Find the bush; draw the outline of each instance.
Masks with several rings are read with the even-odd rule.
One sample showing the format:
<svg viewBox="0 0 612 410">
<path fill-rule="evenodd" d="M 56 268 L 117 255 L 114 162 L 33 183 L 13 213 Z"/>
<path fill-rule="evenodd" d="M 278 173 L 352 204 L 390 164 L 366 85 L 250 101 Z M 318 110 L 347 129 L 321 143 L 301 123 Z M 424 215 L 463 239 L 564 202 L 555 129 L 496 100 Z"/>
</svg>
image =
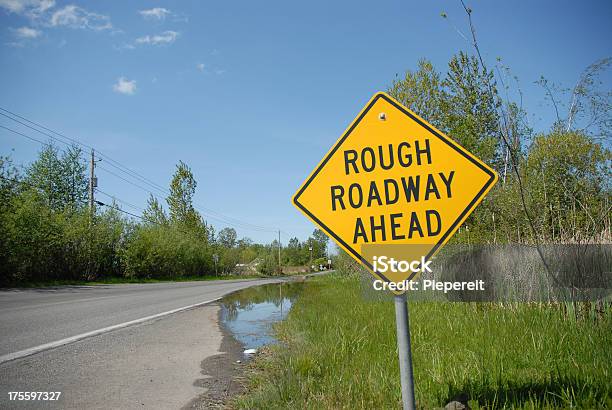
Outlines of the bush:
<svg viewBox="0 0 612 410">
<path fill-rule="evenodd" d="M 97 217 L 94 224 L 90 226 L 89 211 L 83 207 L 76 209 L 69 207 L 59 211 L 52 211 L 35 192 L 28 191 L 13 199 L 11 205 L 12 212 L 2 214 L 3 240 L 3 252 L 0 269 L 0 283 L 7 284 L 55 280 L 89 280 L 108 275 L 119 275 L 121 271 L 121 251 L 126 223 L 113 211 L 106 212 Z"/>
<path fill-rule="evenodd" d="M 127 242 L 124 257 L 126 276 L 142 278 L 163 278 L 193 276 L 201 276 L 214 273 L 214 268 L 212 256 L 212 249 L 193 233 L 171 226 L 158 225 L 154 226 L 138 226 Z"/>
</svg>

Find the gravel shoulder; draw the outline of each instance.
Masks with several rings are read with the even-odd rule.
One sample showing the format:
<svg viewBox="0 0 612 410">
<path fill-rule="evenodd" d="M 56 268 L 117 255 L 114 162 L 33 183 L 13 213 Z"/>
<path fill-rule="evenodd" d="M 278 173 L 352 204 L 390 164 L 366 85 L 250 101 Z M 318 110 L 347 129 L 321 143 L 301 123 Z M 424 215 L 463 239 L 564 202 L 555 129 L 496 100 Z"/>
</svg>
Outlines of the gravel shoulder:
<svg viewBox="0 0 612 410">
<path fill-rule="evenodd" d="M 205 389 L 205 391 L 185 405 L 182 410 L 195 409 L 216 409 L 225 408 L 228 400 L 244 391 L 245 381 L 244 377 L 245 363 L 242 344 L 222 325 L 221 316 L 221 308 L 217 312 L 219 329 L 222 335 L 222 340 L 219 354 L 206 357 L 200 362 L 201 375 L 202 377 L 195 381 L 194 385 Z"/>
</svg>

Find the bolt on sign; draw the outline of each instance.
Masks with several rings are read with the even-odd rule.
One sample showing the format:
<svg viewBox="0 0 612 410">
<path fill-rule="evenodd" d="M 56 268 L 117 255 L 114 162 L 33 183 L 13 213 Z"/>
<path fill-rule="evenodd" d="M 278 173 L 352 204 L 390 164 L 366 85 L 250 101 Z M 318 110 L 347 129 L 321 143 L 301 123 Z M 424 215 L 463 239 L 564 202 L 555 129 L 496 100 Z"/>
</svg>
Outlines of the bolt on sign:
<svg viewBox="0 0 612 410">
<path fill-rule="evenodd" d="M 383 273 L 374 271 L 372 262 L 375 255 L 400 256 L 400 260 L 429 261 L 459 228 L 497 181 L 497 174 L 488 166 L 454 141 L 385 93 L 379 92 L 374 96 L 318 165 L 293 197 L 294 205 L 331 237 L 337 244 L 378 278 L 388 282 L 397 282 L 413 279 L 416 273 L 412 271 Z"/>
</svg>

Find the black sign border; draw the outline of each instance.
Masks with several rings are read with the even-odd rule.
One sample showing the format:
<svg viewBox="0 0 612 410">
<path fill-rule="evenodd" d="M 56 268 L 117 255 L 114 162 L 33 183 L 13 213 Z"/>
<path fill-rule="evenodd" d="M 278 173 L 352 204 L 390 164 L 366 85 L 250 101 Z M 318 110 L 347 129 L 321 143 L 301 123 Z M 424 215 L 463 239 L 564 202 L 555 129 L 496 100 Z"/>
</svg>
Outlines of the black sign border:
<svg viewBox="0 0 612 410">
<path fill-rule="evenodd" d="M 489 176 L 489 180 L 485 184 L 450 227 L 425 257 L 426 262 L 431 258 L 445 241 L 450 233 L 483 196 L 490 186 L 495 183 L 496 175 L 493 171 L 466 153 L 467 150 L 458 148 L 457 144 L 450 141 L 449 138 L 438 132 L 430 126 L 383 93 L 378 93 L 372 100 L 332 149 L 295 195 L 293 199 L 294 204 L 314 221 L 346 249 L 347 249 L 371 271 L 387 282 L 391 282 L 388 278 L 381 273 L 374 271 L 372 264 L 365 259 L 354 249 L 338 236 L 318 218 L 307 209 L 299 202 L 299 198 L 356 127 L 379 99 L 383 99 L 395 107 L 452 148 L 479 168 Z M 414 272 L 405 280 L 411 280 L 418 272 Z"/>
</svg>

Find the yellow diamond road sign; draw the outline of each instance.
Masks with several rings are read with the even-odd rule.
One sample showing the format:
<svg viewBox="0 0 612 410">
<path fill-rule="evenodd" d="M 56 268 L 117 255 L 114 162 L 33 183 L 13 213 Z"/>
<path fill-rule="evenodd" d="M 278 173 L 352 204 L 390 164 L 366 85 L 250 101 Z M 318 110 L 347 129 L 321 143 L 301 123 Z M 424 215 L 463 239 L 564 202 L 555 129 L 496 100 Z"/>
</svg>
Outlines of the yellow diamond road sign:
<svg viewBox="0 0 612 410">
<path fill-rule="evenodd" d="M 406 260 L 430 260 L 450 238 L 481 201 L 497 180 L 497 174 L 479 159 L 421 118 L 383 92 L 375 95 L 318 165 L 293 197 L 293 203 L 350 255 L 382 280 L 396 282 L 411 279 L 416 275 L 412 272 L 374 273 L 372 254 L 385 249 L 401 248 Z"/>
</svg>

